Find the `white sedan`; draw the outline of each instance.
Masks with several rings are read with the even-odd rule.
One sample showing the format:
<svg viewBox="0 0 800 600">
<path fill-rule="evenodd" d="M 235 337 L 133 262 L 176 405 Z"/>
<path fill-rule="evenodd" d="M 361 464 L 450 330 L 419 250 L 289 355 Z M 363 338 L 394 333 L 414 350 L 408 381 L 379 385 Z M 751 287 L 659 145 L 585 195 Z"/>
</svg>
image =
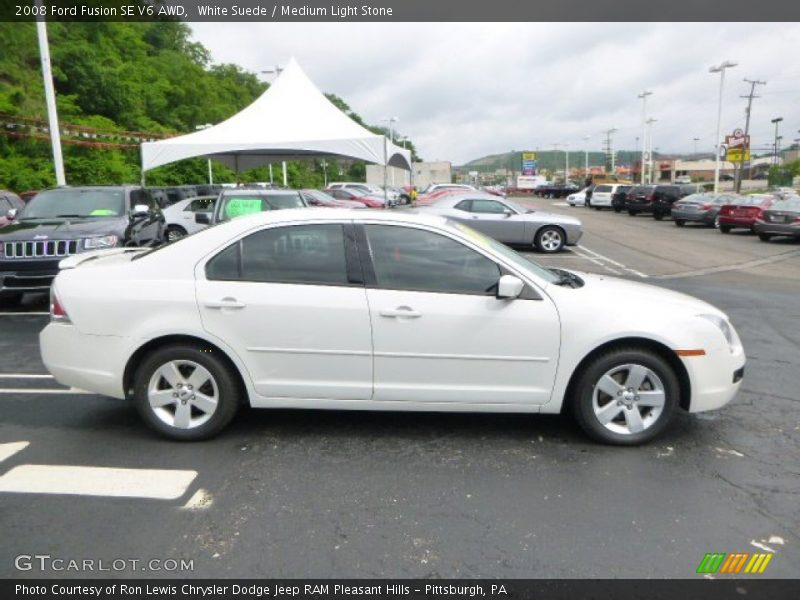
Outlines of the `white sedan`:
<svg viewBox="0 0 800 600">
<path fill-rule="evenodd" d="M 60 383 L 109 396 L 131 399 L 146 422 L 163 435 L 178 440 L 205 439 L 222 431 L 243 403 L 262 408 L 286 408 L 557 413 L 569 410 L 593 439 L 627 446 L 648 441 L 664 430 L 679 407 L 694 413 L 720 408 L 731 400 L 740 386 L 745 360 L 742 344 L 724 312 L 700 300 L 660 288 L 612 278 L 541 267 L 499 243 L 462 225 L 436 217 L 401 213 L 322 209 L 277 211 L 238 218 L 154 250 L 119 248 L 66 258 L 51 290 L 51 322 L 39 336 L 44 364 Z"/>
<path fill-rule="evenodd" d="M 567 204 L 571 206 L 586 206 L 586 193 L 591 188 L 587 187 L 580 191 L 572 194 L 568 195 L 566 199 Z"/>
<path fill-rule="evenodd" d="M 195 214 L 198 212 L 212 212 L 217 196 L 202 196 L 182 200 L 175 203 L 162 210 L 166 223 L 165 233 L 168 241 L 172 242 L 186 235 L 193 234 L 209 226 L 206 224 L 200 224 L 195 221 Z"/>
</svg>

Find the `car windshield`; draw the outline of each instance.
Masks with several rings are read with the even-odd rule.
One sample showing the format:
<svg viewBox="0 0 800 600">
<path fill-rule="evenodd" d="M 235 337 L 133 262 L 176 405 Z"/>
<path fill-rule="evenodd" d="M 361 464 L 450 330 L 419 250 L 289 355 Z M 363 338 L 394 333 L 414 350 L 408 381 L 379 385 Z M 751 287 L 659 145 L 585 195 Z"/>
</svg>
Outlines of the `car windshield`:
<svg viewBox="0 0 800 600">
<path fill-rule="evenodd" d="M 717 199 L 713 196 L 705 194 L 692 194 L 680 200 L 681 203 L 706 203 L 713 202 Z"/>
<path fill-rule="evenodd" d="M 556 283 L 561 279 L 560 276 L 545 268 L 537 263 L 527 259 L 507 246 L 493 239 L 478 232 L 471 228 L 456 221 L 448 219 L 447 221 L 448 225 L 457 230 L 479 246 L 490 250 L 501 256 L 511 263 L 523 270 L 533 274 L 537 277 L 549 283 Z"/>
<path fill-rule="evenodd" d="M 771 200 L 773 197 L 765 195 L 751 195 L 749 196 L 744 196 L 736 201 L 737 204 L 746 205 L 759 205 L 763 203 L 768 200 Z"/>
<path fill-rule="evenodd" d="M 40 192 L 23 210 L 19 220 L 77 217 L 86 218 L 118 217 L 123 215 L 125 211 L 124 191 L 120 189 L 59 189 Z"/>
<path fill-rule="evenodd" d="M 775 203 L 770 210 L 779 210 L 796 211 L 794 212 L 800 211 L 800 197 L 793 197 Z"/>
<path fill-rule="evenodd" d="M 299 194 L 294 192 L 283 194 L 266 194 L 262 195 L 254 194 L 236 194 L 224 195 L 221 200 L 221 206 L 219 212 L 219 221 L 226 221 L 244 215 L 273 210 L 300 208 L 305 206 Z"/>
</svg>

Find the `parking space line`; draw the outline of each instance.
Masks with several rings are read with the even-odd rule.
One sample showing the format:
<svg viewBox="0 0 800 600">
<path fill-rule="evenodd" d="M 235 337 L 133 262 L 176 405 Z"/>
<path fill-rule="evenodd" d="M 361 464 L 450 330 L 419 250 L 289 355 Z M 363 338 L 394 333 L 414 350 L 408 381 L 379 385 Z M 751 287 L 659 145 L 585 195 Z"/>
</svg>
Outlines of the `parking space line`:
<svg viewBox="0 0 800 600">
<path fill-rule="evenodd" d="M 7 443 L 0 444 L 0 462 L 2 462 L 10 457 L 26 448 L 29 444 L 29 441 L 23 441 L 19 442 L 15 442 Z"/>
<path fill-rule="evenodd" d="M 86 496 L 121 497 L 172 500 L 181 498 L 197 476 L 197 471 L 191 470 L 132 469 L 80 466 L 39 465 L 19 465 L 0 477 L 0 492 L 77 495 Z"/>
<path fill-rule="evenodd" d="M 37 312 L 32 311 L 28 312 L 0 312 L 0 316 L 19 316 L 40 315 L 38 316 L 45 315 L 49 315 L 49 312 Z"/>
<path fill-rule="evenodd" d="M 54 379 L 53 375 L 47 374 L 33 374 L 11 373 L 0 373 L 0 379 Z"/>
<path fill-rule="evenodd" d="M 648 278 L 649 276 L 641 272 L 634 269 L 628 267 L 620 262 L 605 256 L 599 253 L 584 246 L 578 245 L 577 248 L 579 248 L 603 261 L 610 263 L 634 275 L 643 278 Z"/>
<path fill-rule="evenodd" d="M 575 250 L 576 254 L 587 260 L 603 268 L 607 271 L 613 274 L 617 275 L 621 275 L 621 272 L 607 265 L 602 262 L 597 258 L 592 256 L 577 249 L 583 247 L 577 246 Z"/>
<path fill-rule="evenodd" d="M 92 394 L 92 392 L 72 387 L 74 388 L 62 389 L 32 388 L 0 388 L 0 394 Z"/>
</svg>

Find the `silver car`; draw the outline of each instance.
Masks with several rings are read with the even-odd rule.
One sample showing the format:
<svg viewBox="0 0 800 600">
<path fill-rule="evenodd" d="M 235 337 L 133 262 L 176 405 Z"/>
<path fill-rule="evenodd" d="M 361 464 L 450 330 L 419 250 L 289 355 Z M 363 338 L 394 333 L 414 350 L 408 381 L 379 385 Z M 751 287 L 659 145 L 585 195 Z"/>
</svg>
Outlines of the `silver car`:
<svg viewBox="0 0 800 600">
<path fill-rule="evenodd" d="M 561 251 L 565 245 L 576 245 L 583 232 L 580 220 L 573 217 L 537 210 L 521 206 L 512 201 L 481 193 L 458 193 L 443 197 L 426 206 L 418 208 L 420 212 L 435 213 L 465 224 L 499 241 L 509 245 L 532 245 L 540 251 L 546 253 L 553 253 Z"/>
</svg>

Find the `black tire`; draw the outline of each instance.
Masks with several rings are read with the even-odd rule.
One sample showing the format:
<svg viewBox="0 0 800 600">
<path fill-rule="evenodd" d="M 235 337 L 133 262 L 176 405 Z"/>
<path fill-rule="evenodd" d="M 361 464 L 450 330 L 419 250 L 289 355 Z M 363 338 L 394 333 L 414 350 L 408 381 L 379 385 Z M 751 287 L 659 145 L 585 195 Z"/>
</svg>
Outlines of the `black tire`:
<svg viewBox="0 0 800 600">
<path fill-rule="evenodd" d="M 226 359 L 217 356 L 214 351 L 187 344 L 177 344 L 159 348 L 146 356 L 137 369 L 133 379 L 134 403 L 139 414 L 148 425 L 162 436 L 177 441 L 195 441 L 207 439 L 216 435 L 230 423 L 237 411 L 242 399 L 242 392 L 238 377 Z M 165 423 L 156 415 L 148 400 L 148 386 L 151 378 L 160 367 L 172 361 L 190 361 L 200 365 L 210 372 L 216 384 L 218 399 L 216 409 L 208 421 L 196 427 L 183 429 Z"/>
<path fill-rule="evenodd" d="M 622 212 L 622 208 L 616 207 L 613 208 L 613 209 L 615 213 L 620 213 Z"/>
<path fill-rule="evenodd" d="M 544 226 L 536 232 L 534 240 L 534 245 L 541 253 L 552 254 L 562 251 L 566 243 L 566 236 L 563 230 L 556 226 Z M 555 240 L 559 240 L 556 245 L 552 244 Z"/>
<path fill-rule="evenodd" d="M 627 213 L 628 211 L 629 216 L 636 216 L 639 212 L 640 211 L 629 209 L 628 209 Z"/>
<path fill-rule="evenodd" d="M 660 221 L 663 220 L 664 216 L 665 216 L 664 213 L 658 212 L 654 212 L 653 215 L 654 220 Z"/>
<path fill-rule="evenodd" d="M 596 207 L 592 207 L 596 209 L 594 210 L 601 211 L 601 207 L 597 206 L 594 206 Z"/>
<path fill-rule="evenodd" d="M 726 234 L 730 233 L 732 227 L 724 225 L 721 225 L 719 226 L 719 230 L 722 234 Z"/>
<path fill-rule="evenodd" d="M 684 227 L 686 223 L 686 221 L 682 220 L 675 220 L 675 225 L 679 227 Z"/>
<path fill-rule="evenodd" d="M 627 347 L 610 350 L 595 357 L 583 368 L 574 388 L 573 396 L 570 400 L 573 413 L 578 423 L 591 439 L 599 442 L 614 445 L 633 446 L 643 444 L 655 438 L 667 428 L 679 403 L 680 385 L 677 377 L 671 366 L 660 356 L 647 349 L 635 347 Z M 665 398 L 661 414 L 642 431 L 635 433 L 617 433 L 607 428 L 598 420 L 593 407 L 593 396 L 596 384 L 601 377 L 613 369 L 626 364 L 641 365 L 655 373 L 663 385 Z M 620 415 L 624 415 L 625 408 L 620 408 Z M 628 410 L 640 410 L 634 407 Z M 614 399 L 610 401 L 619 405 Z"/>
<path fill-rule="evenodd" d="M 23 292 L 0 292 L 0 307 L 10 308 L 18 306 L 20 304 L 23 297 Z"/>
<path fill-rule="evenodd" d="M 164 240 L 168 242 L 172 242 L 183 237 L 187 235 L 187 231 L 183 227 L 176 225 L 170 225 L 165 229 L 164 234 Z"/>
<path fill-rule="evenodd" d="M 758 233 L 758 235 L 759 239 L 763 242 L 768 242 L 770 241 L 772 236 L 770 234 L 764 233 Z"/>
</svg>

